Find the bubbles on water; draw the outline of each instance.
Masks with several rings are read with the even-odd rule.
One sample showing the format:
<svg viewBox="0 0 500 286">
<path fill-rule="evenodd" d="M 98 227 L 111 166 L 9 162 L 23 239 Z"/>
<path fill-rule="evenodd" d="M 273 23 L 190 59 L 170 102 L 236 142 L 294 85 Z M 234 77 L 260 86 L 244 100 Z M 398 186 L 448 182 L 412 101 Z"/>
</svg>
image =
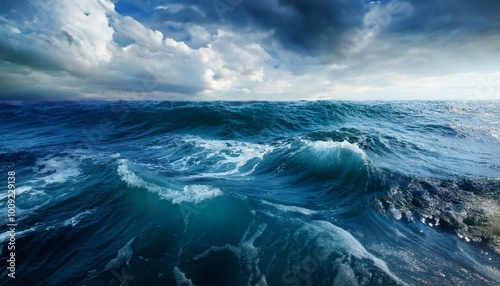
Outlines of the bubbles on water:
<svg viewBox="0 0 500 286">
<path fill-rule="evenodd" d="M 179 267 L 175 266 L 173 270 L 173 273 L 175 280 L 177 286 L 194 286 L 191 280 L 186 277 L 185 273 L 180 270 Z"/>
<path fill-rule="evenodd" d="M 249 176 L 253 175 L 258 168 L 265 170 L 271 168 L 276 173 L 284 172 L 298 166 L 303 166 L 304 171 L 312 170 L 339 171 L 342 167 L 349 168 L 358 168 L 368 163 L 367 155 L 358 145 L 347 141 L 317 140 L 309 140 L 302 136 L 287 140 L 276 140 L 266 143 L 256 143 L 233 140 L 217 140 L 191 136 L 187 136 L 180 138 L 176 138 L 164 145 L 151 146 L 150 149 L 166 149 L 165 153 L 160 164 L 168 166 L 177 172 L 191 173 L 188 178 L 221 178 Z"/>
<path fill-rule="evenodd" d="M 267 154 L 271 153 L 276 148 L 270 145 L 231 140 L 214 140 L 191 136 L 187 136 L 176 140 L 175 146 L 168 145 L 168 148 L 178 150 L 162 158 L 170 163 L 167 163 L 172 166 L 177 170 L 187 171 L 194 170 L 199 170 L 191 177 L 218 177 L 230 175 L 245 176 L 255 171 L 255 169 Z M 154 148 L 164 148 L 162 146 Z"/>
<path fill-rule="evenodd" d="M 492 127 L 488 132 L 487 134 L 492 137 L 499 141 L 500 141 L 500 128 L 496 128 Z"/>
<path fill-rule="evenodd" d="M 69 157 L 58 157 L 46 156 L 46 157 L 38 159 L 34 168 L 34 170 L 37 174 L 42 176 L 39 180 L 44 182 L 45 184 L 64 183 L 69 179 L 80 175 L 79 163 L 76 159 Z"/>
<path fill-rule="evenodd" d="M 63 222 L 63 225 L 75 227 L 82 219 L 83 218 L 94 213 L 96 210 L 97 209 L 93 209 L 91 210 L 87 210 L 83 212 L 82 212 L 75 216 L 70 218 Z"/>
<path fill-rule="evenodd" d="M 354 270 L 346 263 L 347 264 L 342 263 L 339 261 L 337 261 L 336 269 L 337 267 L 337 273 L 332 284 L 337 285 L 353 286 L 357 286 L 359 285 Z"/>
<path fill-rule="evenodd" d="M 120 178 L 130 186 L 140 188 L 144 188 L 153 193 L 158 194 L 160 198 L 170 201 L 175 204 L 179 204 L 185 202 L 193 203 L 197 204 L 205 200 L 213 198 L 222 195 L 222 191 L 219 189 L 214 187 L 203 185 L 188 185 L 182 186 L 164 179 L 157 177 L 156 180 L 163 184 L 161 185 L 146 180 L 142 178 L 130 169 L 128 160 L 124 159 L 118 159 L 119 164 L 117 170 Z"/>
</svg>

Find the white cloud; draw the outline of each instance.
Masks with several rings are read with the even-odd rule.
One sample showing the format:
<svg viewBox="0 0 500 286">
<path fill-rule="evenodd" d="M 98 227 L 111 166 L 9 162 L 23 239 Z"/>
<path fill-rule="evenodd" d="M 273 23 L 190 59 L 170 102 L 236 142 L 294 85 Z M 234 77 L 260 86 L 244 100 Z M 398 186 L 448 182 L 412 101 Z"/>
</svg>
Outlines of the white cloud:
<svg viewBox="0 0 500 286">
<path fill-rule="evenodd" d="M 259 44 L 249 43 L 241 36 L 220 29 L 213 38 L 212 42 L 205 47 L 197 50 L 201 60 L 207 68 L 204 74 L 204 79 L 208 87 L 213 90 L 221 90 L 228 89 L 232 87 L 244 87 L 245 82 L 262 82 L 264 77 L 264 69 L 267 68 L 266 61 L 270 61 L 271 57 L 267 53 Z"/>
<path fill-rule="evenodd" d="M 56 71 L 43 73 L 45 82 L 57 83 L 62 90 L 65 84 L 79 82 L 81 93 L 87 96 L 105 95 L 122 91 L 126 98 L 135 99 L 140 98 L 145 99 L 160 95 L 184 93 L 192 95 L 207 95 L 233 88 L 245 90 L 253 89 L 249 83 L 263 81 L 268 62 L 272 59 L 259 44 L 248 42 L 246 37 L 223 30 L 218 30 L 213 36 L 201 26 L 192 25 L 188 28 L 193 40 L 202 47 L 192 48 L 183 42 L 172 39 L 160 32 L 147 28 L 143 24 L 128 16 L 122 16 L 115 11 L 113 3 L 106 1 L 85 0 L 77 3 L 52 0 L 36 7 L 47 16 L 44 25 L 35 25 L 39 18 L 35 17 L 23 28 L 30 31 L 17 36 L 22 45 L 31 45 L 22 52 L 28 54 L 38 54 L 50 63 L 57 65 L 47 64 L 46 69 Z M 117 38 L 129 40 L 130 44 L 122 47 L 116 42 Z M 14 27 L 9 27 L 9 31 L 1 31 L 8 34 L 19 34 Z M 61 73 L 66 71 L 76 77 L 70 80 L 67 76 L 61 77 Z M 30 64 L 17 59 L 18 63 L 30 67 Z M 32 76 L 41 76 L 42 71 L 38 71 Z M 12 54 L 12 62 L 16 62 L 16 55 Z"/>
<path fill-rule="evenodd" d="M 149 28 L 132 17 L 120 15 L 109 0 L 84 0 L 77 2 L 50 0 L 35 5 L 36 13 L 23 19 L 0 17 L 0 46 L 3 58 L 0 64 L 0 80 L 6 83 L 4 91 L 14 94 L 52 93 L 87 98 L 160 99 L 257 99 L 288 100 L 314 98 L 372 99 L 419 98 L 435 99 L 452 97 L 461 98 L 473 96 L 479 78 L 498 75 L 498 68 L 493 65 L 500 57 L 496 51 L 500 42 L 497 34 L 470 40 L 455 47 L 444 40 L 418 42 L 418 38 L 393 36 L 383 33 L 383 29 L 373 29 L 373 22 L 384 28 L 390 26 L 393 17 L 399 17 L 412 8 L 405 6 L 391 14 L 388 6 L 376 4 L 366 13 L 364 27 L 353 39 L 361 40 L 346 55 L 347 59 L 323 64 L 319 58 L 305 57 L 285 49 L 273 40 L 273 33 L 248 32 L 239 34 L 226 27 L 215 30 L 192 23 L 183 25 L 186 43 L 167 29 L 162 32 Z M 488 99 L 500 98 L 499 88 L 488 84 Z M 191 7 L 180 5 L 156 8 L 180 11 Z M 471 71 L 471 66 L 476 68 L 477 79 Z M 273 51 L 271 56 L 265 49 Z M 469 51 L 482 51 L 474 54 Z"/>
<path fill-rule="evenodd" d="M 160 5 L 155 8 L 155 10 L 166 10 L 169 12 L 173 13 L 177 13 L 183 10 L 187 9 L 191 9 L 195 11 L 200 14 L 200 15 L 205 16 L 205 13 L 195 5 L 194 5 L 174 4 L 170 4 L 166 5 Z"/>
<path fill-rule="evenodd" d="M 45 50 L 45 54 L 50 57 L 56 58 L 62 68 L 78 75 L 83 70 L 88 70 L 98 67 L 100 64 L 110 62 L 115 48 L 112 41 L 114 30 L 107 25 L 108 21 L 106 13 L 114 8 L 111 3 L 104 1 L 97 1 L 87 0 L 79 1 L 78 4 L 68 1 L 53 1 L 45 1 L 37 7 L 39 13 L 44 13 L 51 16 L 45 25 L 34 27 L 33 33 L 23 35 L 26 39 L 26 45 L 32 45 L 41 50 Z M 31 24 L 36 26 L 38 18 L 36 18 Z"/>
</svg>

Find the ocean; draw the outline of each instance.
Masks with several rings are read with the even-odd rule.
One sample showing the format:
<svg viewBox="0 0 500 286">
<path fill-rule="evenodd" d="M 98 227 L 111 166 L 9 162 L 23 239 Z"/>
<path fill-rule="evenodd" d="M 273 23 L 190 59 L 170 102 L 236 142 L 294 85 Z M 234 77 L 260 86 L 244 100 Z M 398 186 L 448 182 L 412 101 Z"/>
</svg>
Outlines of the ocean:
<svg viewBox="0 0 500 286">
<path fill-rule="evenodd" d="M 500 101 L 448 101 L 355 102 L 331 101 L 269 102 L 234 102 L 76 101 L 70 102 L 0 101 L 0 177 L 3 182 L 0 203 L 2 221 L 1 246 L 1 285 L 253 285 L 500 285 Z"/>
</svg>

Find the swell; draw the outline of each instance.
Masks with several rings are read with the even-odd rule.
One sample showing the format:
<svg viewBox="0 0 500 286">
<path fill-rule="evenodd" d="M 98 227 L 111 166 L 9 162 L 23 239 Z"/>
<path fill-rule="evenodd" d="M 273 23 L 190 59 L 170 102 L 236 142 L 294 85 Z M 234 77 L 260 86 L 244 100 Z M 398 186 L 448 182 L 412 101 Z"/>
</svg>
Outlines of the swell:
<svg viewBox="0 0 500 286">
<path fill-rule="evenodd" d="M 161 159 L 157 161 L 157 166 L 169 172 L 173 171 L 189 179 L 210 179 L 222 184 L 226 184 L 243 180 L 250 186 L 254 184 L 267 188 L 275 189 L 277 184 L 281 185 L 280 189 L 291 191 L 296 190 L 295 197 L 301 197 L 306 192 L 315 193 L 319 200 L 332 197 L 339 198 L 343 193 L 345 202 L 350 198 L 358 200 L 367 192 L 374 192 L 377 188 L 372 185 L 372 177 L 376 171 L 364 151 L 356 144 L 347 141 L 319 140 L 314 141 L 300 137 L 268 141 L 267 143 L 255 143 L 232 140 L 206 139 L 194 136 L 182 136 L 160 142 L 146 150 L 145 155 L 154 154 L 158 155 Z M 257 187 L 249 189 L 261 189 Z"/>
<path fill-rule="evenodd" d="M 155 138 L 171 134 L 202 134 L 207 137 L 238 140 L 242 138 L 252 142 L 264 142 L 286 137 L 295 137 L 309 134 L 313 137 L 329 136 L 334 141 L 362 142 L 377 152 L 387 147 L 375 140 L 390 141 L 409 131 L 413 133 L 432 133 L 438 136 L 454 138 L 467 135 L 454 124 L 444 124 L 438 119 L 433 121 L 429 116 L 410 104 L 392 104 L 376 103 L 368 104 L 348 102 L 254 102 L 250 103 L 236 102 L 106 102 L 31 102 L 23 104 L 21 109 L 16 103 L 0 102 L 1 117 L 6 122 L 7 134 L 35 142 L 39 146 L 50 146 L 50 142 L 89 149 L 100 148 L 104 145 L 127 140 L 143 141 L 147 138 Z M 379 129 L 381 121 L 386 124 L 385 129 Z M 375 136 L 368 136 L 373 132 L 380 132 Z M 432 111 L 438 116 L 440 109 Z M 326 138 L 313 138 L 313 140 L 326 140 Z M 5 144 L 6 149 L 12 146 Z M 26 145 L 26 140 L 20 144 Z"/>
<path fill-rule="evenodd" d="M 22 169 L 17 165 L 16 178 L 21 182 L 17 196 L 17 213 L 19 222 L 16 238 L 16 248 L 20 256 L 16 271 L 23 274 L 16 279 L 19 285 L 59 285 L 79 283 L 97 275 L 112 276 L 112 271 L 106 267 L 116 255 L 115 251 L 124 245 L 126 237 L 139 235 L 145 231 L 149 233 L 147 223 L 160 223 L 158 216 L 169 217 L 177 208 L 162 203 L 155 194 L 141 191 L 121 179 L 118 169 L 120 162 L 115 155 L 103 154 L 98 155 L 58 153 L 42 156 L 31 154 L 30 159 Z M 1 235 L 2 252 L 6 251 L 7 236 Z M 162 227 L 176 228 L 175 224 L 171 225 L 166 220 Z M 2 200 L 2 209 L 6 201 Z M 106 283 L 111 279 L 106 277 Z M 179 231 L 183 227 L 178 225 Z"/>
<path fill-rule="evenodd" d="M 433 267 L 417 264 L 423 271 L 411 266 L 398 272 L 390 271 L 401 261 L 388 259 L 392 244 L 407 246 L 408 258 L 415 253 L 426 252 L 449 258 L 450 274 L 457 265 L 468 270 L 483 265 L 475 262 L 482 251 L 499 250 L 499 190 L 496 137 L 488 135 L 492 131 L 473 120 L 472 114 L 494 121 L 495 117 L 477 107 L 450 111 L 460 115 L 449 120 L 445 103 L 393 103 L 296 102 L 292 103 L 255 102 L 251 103 L 227 102 L 205 103 L 171 102 L 83 102 L 79 103 L 0 103 L 2 124 L 0 171 L 15 167 L 23 186 L 19 188 L 20 248 L 24 257 L 19 269 L 25 278 L 24 284 L 109 284 L 115 271 L 135 269 L 134 275 L 145 285 L 173 283 L 203 285 L 206 277 L 211 277 L 221 285 L 259 284 L 341 284 L 402 284 L 406 274 L 411 273 L 410 281 L 426 285 L 427 277 L 417 274 L 431 271 Z M 493 267 L 490 275 L 481 269 L 472 273 L 491 278 L 488 282 L 499 281 Z M 482 279 L 463 271 L 459 280 L 476 282 Z M 438 253 L 421 245 L 437 245 Z M 472 132 L 460 120 L 471 121 Z M 428 253 L 422 253 L 412 259 L 428 258 Z M 461 252 L 447 252 L 450 244 Z M 230 276 L 221 265 L 231 265 Z M 375 233 L 379 236 L 371 242 L 369 236 Z M 313 267 L 315 262 L 330 268 Z M 140 275 L 149 271 L 160 275 Z M 470 253 L 471 259 L 459 260 Z M 496 111 L 498 105 L 487 107 Z"/>
<path fill-rule="evenodd" d="M 52 123 L 66 127 L 95 127 L 105 129 L 109 129 L 109 133 L 119 138 L 126 137 L 131 130 L 140 132 L 136 136 L 153 135 L 177 131 L 202 129 L 209 133 L 212 127 L 221 135 L 229 136 L 233 133 L 243 136 L 251 136 L 262 131 L 266 131 L 270 134 L 293 132 L 315 129 L 325 125 L 334 125 L 344 122 L 348 119 L 356 118 L 360 120 L 380 116 L 390 116 L 392 108 L 388 105 L 378 105 L 371 107 L 367 105 L 350 103 L 316 102 L 293 102 L 289 103 L 267 102 L 255 102 L 251 103 L 237 102 L 121 102 L 90 102 L 29 102 L 22 105 L 22 112 L 18 105 L 6 102 L 0 103 L 0 110 L 4 111 L 1 116 L 9 119 L 13 124 L 15 116 L 17 123 L 47 128 Z M 76 112 L 79 116 L 75 117 Z"/>
</svg>

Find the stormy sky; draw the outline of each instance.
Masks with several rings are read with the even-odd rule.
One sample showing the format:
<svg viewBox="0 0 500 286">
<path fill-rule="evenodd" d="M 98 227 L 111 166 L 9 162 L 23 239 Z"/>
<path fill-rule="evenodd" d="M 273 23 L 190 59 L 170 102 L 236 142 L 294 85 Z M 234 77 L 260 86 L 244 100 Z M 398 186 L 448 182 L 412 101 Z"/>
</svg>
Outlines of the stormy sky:
<svg viewBox="0 0 500 286">
<path fill-rule="evenodd" d="M 383 99 L 446 99 L 485 100 L 500 99 L 500 0 L 389 0 L 378 1 L 356 0 L 85 0 L 78 1 L 42 0 L 3 0 L 0 4 L 0 99 L 114 99 L 137 100 L 214 100 Z"/>
</svg>

